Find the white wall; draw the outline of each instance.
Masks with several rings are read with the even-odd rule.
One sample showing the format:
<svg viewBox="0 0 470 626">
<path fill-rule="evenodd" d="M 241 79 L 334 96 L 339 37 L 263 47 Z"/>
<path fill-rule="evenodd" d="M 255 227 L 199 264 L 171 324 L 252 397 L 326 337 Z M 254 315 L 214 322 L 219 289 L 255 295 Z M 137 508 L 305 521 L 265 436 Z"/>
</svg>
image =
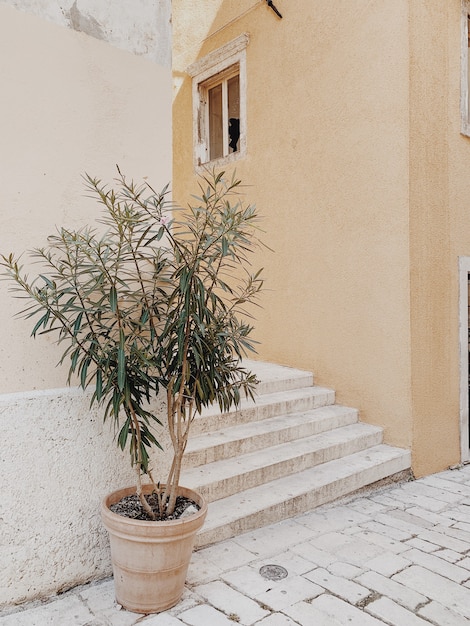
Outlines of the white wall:
<svg viewBox="0 0 470 626">
<path fill-rule="evenodd" d="M 0 253 L 19 252 L 43 245 L 56 225 L 76 227 L 93 220 L 97 213 L 97 204 L 84 196 L 81 174 L 86 171 L 107 181 L 116 174 L 115 164 L 135 179 L 147 178 L 158 190 L 171 180 L 171 80 L 169 68 L 85 35 L 0 3 L 0 128 Z M 89 399 L 76 389 L 64 389 L 67 370 L 54 367 L 61 352 L 47 338 L 30 339 L 31 323 L 13 318 L 22 304 L 9 295 L 5 281 L 0 284 L 0 470 L 0 604 L 16 603 L 110 574 L 106 536 L 99 521 L 98 504 L 107 492 L 133 482 L 127 454 L 118 455 L 113 432 L 107 426 L 103 429 L 99 413 L 89 410 Z"/>
<path fill-rule="evenodd" d="M 0 395 L 0 422 L 2 430 L 0 465 L 0 606 L 14 604 L 62 591 L 93 579 L 98 579 L 111 574 L 108 537 L 101 523 L 99 510 L 101 499 L 115 488 L 134 485 L 134 474 L 130 466 L 128 453 L 119 451 L 115 445 L 112 424 L 103 424 L 99 410 L 89 410 L 90 397 L 77 388 Z M 165 407 L 155 403 L 160 410 Z"/>
<path fill-rule="evenodd" d="M 60 25 L 86 34 L 138 55 L 141 55 L 167 67 L 171 66 L 171 0 L 94 0 L 0 0 L 0 4 L 8 4 L 18 9 L 38 16 Z"/>
</svg>

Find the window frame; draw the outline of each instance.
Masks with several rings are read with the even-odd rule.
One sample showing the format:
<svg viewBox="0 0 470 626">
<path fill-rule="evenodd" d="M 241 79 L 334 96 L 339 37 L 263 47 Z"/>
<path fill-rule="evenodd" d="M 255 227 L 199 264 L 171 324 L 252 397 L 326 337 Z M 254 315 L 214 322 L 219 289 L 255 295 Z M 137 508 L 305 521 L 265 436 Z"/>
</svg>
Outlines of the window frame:
<svg viewBox="0 0 470 626">
<path fill-rule="evenodd" d="M 209 166 L 219 167 L 246 157 L 247 146 L 246 129 L 246 51 L 249 41 L 249 35 L 245 33 L 195 62 L 187 68 L 187 72 L 192 78 L 193 149 L 193 159 L 195 170 L 200 173 Z M 215 159 L 210 160 L 209 124 L 207 96 L 208 89 L 223 81 L 232 74 L 232 68 L 238 68 L 240 99 L 240 134 L 238 150 Z"/>
<path fill-rule="evenodd" d="M 470 9 L 470 0 L 462 0 L 461 25 L 461 96 L 460 100 L 461 120 L 461 133 L 470 137 L 470 133 L 469 86 L 469 74 L 470 70 L 469 51 L 469 31 Z"/>
</svg>

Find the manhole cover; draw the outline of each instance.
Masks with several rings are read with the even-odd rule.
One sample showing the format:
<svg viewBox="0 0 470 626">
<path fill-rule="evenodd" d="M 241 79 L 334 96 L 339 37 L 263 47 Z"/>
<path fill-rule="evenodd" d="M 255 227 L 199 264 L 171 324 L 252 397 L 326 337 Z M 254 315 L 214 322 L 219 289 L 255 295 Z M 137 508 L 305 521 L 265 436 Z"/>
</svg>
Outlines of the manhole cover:
<svg viewBox="0 0 470 626">
<path fill-rule="evenodd" d="M 284 567 L 272 564 L 264 566 L 260 568 L 259 572 L 262 577 L 268 580 L 277 581 L 286 578 L 288 575 L 288 571 Z"/>
</svg>

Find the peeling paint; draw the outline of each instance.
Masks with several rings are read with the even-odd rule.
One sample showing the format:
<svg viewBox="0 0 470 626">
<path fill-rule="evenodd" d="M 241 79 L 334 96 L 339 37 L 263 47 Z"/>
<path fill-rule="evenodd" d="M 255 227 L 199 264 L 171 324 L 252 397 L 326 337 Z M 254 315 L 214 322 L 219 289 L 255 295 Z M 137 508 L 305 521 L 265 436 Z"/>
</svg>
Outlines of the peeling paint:
<svg viewBox="0 0 470 626">
<path fill-rule="evenodd" d="M 0 4 L 8 4 L 21 11 L 26 12 L 108 43 L 137 55 L 145 57 L 165 67 L 171 67 L 171 0 L 102 0 L 98 2 L 94 0 L 0 0 Z"/>
<path fill-rule="evenodd" d="M 63 12 L 69 23 L 69 27 L 77 31 L 82 32 L 97 39 L 106 40 L 105 34 L 100 24 L 93 16 L 82 14 L 77 5 L 77 0 L 75 0 L 69 12 Z"/>
</svg>

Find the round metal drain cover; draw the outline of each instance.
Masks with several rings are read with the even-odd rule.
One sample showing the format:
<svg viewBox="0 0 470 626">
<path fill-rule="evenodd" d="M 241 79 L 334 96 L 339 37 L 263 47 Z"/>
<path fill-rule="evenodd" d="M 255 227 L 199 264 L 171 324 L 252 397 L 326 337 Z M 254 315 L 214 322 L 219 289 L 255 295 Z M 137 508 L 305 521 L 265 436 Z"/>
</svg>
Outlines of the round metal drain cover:
<svg viewBox="0 0 470 626">
<path fill-rule="evenodd" d="M 284 567 L 272 564 L 270 564 L 261 567 L 259 571 L 260 575 L 264 578 L 268 580 L 276 581 L 284 579 L 288 576 L 288 571 Z"/>
</svg>

